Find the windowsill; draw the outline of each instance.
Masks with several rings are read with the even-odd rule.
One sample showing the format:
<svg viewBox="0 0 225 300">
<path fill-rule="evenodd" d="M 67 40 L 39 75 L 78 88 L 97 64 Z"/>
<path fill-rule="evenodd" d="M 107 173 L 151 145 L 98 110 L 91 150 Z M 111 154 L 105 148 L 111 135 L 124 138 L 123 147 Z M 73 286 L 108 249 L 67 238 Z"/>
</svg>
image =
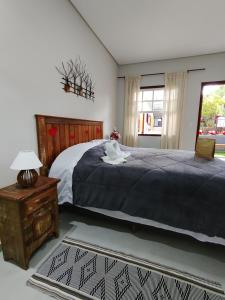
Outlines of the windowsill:
<svg viewBox="0 0 225 300">
<path fill-rule="evenodd" d="M 161 138 L 161 134 L 138 134 L 138 136 L 158 136 L 159 137 L 160 136 Z"/>
</svg>

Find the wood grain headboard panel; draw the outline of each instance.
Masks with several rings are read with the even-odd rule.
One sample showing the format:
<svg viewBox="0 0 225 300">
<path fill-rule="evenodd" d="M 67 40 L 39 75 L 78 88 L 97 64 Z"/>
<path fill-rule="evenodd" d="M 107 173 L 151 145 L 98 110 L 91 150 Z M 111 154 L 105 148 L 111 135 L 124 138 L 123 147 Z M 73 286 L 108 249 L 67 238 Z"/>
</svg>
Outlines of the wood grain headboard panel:
<svg viewBox="0 0 225 300">
<path fill-rule="evenodd" d="M 103 139 L 103 122 L 68 118 L 52 116 L 40 115 L 35 115 L 36 119 L 38 146 L 39 157 L 44 166 L 40 170 L 40 175 L 47 176 L 50 168 L 54 160 L 62 151 L 71 146 L 80 143 L 87 142 L 94 139 Z"/>
</svg>

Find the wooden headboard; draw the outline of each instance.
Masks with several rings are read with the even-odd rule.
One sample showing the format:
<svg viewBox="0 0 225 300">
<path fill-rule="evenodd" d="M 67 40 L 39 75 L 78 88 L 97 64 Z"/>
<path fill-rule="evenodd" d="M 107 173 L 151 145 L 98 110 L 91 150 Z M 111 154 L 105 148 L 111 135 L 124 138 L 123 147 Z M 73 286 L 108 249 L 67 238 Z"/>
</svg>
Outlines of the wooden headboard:
<svg viewBox="0 0 225 300">
<path fill-rule="evenodd" d="M 50 167 L 54 160 L 62 151 L 71 146 L 80 143 L 89 141 L 95 139 L 103 139 L 103 122 L 68 118 L 52 116 L 39 115 L 35 115 L 36 119 L 38 146 L 39 157 L 44 166 L 40 170 L 40 174 L 47 177 Z"/>
</svg>

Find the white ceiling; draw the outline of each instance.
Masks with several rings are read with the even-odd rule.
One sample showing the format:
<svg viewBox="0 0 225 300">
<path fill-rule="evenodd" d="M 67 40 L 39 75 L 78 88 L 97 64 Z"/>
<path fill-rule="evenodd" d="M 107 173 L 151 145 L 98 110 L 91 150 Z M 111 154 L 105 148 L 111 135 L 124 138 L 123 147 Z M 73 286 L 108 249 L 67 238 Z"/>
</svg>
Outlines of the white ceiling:
<svg viewBox="0 0 225 300">
<path fill-rule="evenodd" d="M 225 0 L 71 0 L 76 8 L 112 55 L 119 64 L 124 64 L 155 60 L 190 56 L 220 52 L 225 51 Z"/>
</svg>

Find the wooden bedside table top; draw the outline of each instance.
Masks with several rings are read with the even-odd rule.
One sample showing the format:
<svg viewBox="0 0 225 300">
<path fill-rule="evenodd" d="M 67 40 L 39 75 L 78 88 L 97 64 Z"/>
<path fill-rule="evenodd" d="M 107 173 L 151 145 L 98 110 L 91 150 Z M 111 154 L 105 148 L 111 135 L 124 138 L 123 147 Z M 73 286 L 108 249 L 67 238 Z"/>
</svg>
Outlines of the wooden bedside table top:
<svg viewBox="0 0 225 300">
<path fill-rule="evenodd" d="M 33 187 L 29 188 L 22 188 L 17 184 L 13 184 L 4 188 L 0 189 L 0 198 L 17 201 L 23 201 L 23 200 L 40 193 L 41 192 L 52 187 L 57 184 L 60 180 L 60 179 L 51 178 L 42 176 L 39 176 L 37 182 Z"/>
</svg>

